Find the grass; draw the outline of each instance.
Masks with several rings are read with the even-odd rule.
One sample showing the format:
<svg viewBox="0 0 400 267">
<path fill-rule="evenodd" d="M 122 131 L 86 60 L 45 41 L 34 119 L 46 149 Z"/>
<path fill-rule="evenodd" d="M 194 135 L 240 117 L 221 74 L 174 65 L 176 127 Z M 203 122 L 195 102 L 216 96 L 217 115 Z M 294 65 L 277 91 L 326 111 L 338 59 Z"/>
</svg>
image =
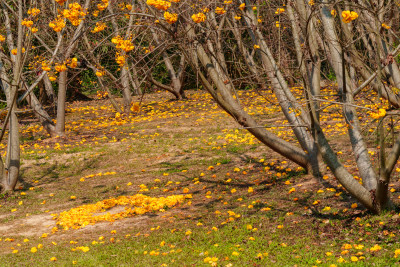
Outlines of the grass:
<svg viewBox="0 0 400 267">
<path fill-rule="evenodd" d="M 244 131 L 235 129 L 235 123 L 219 110 L 215 110 L 209 97 L 200 92 L 190 92 L 189 101 L 166 101 L 168 96 L 164 94 L 148 95 L 141 113 L 122 120 L 115 119 L 112 110 L 106 102 L 72 104 L 70 115 L 84 125 L 74 129 L 70 124 L 67 139 L 25 138 L 21 182 L 12 196 L 0 196 L 0 266 L 50 265 L 71 266 L 278 266 L 329 266 L 333 264 L 340 266 L 398 265 L 399 261 L 394 252 L 399 248 L 399 211 L 394 210 L 378 216 L 369 213 L 346 193 L 331 175 L 325 180 L 332 185 L 326 188 L 305 172 L 259 143 Z M 193 198 L 165 211 L 130 217 L 112 222 L 102 222 L 79 229 L 62 230 L 50 214 L 63 212 L 82 205 L 93 204 L 102 200 L 141 193 L 153 197 L 161 197 L 184 194 L 191 193 Z M 266 105 L 262 99 L 246 91 L 244 102 L 250 105 Z M 398 204 L 398 182 L 392 184 L 394 202 Z M 108 118 L 106 123 L 99 127 L 98 117 Z M 70 250 L 78 247 L 89 247 L 88 252 Z M 258 117 L 271 118 L 265 109 Z M 31 252 L 32 247 L 38 248 L 38 244 L 44 245 L 36 253 Z M 175 110 L 174 116 L 168 117 L 168 110 Z M 332 140 L 342 140 L 332 132 Z M 55 149 L 56 143 L 62 144 L 61 149 Z M 45 135 L 41 131 L 28 134 Z M 80 134 L 86 135 L 84 143 Z M 350 164 L 347 157 L 342 161 Z M 292 138 L 285 132 L 285 138 Z"/>
</svg>

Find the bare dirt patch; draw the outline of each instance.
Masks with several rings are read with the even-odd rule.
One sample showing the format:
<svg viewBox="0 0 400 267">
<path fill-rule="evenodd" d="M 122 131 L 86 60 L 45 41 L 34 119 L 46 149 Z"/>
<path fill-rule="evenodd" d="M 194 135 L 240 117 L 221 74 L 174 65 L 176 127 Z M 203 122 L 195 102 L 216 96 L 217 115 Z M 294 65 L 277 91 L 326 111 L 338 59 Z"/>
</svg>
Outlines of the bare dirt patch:
<svg viewBox="0 0 400 267">
<path fill-rule="evenodd" d="M 52 218 L 51 214 L 41 214 L 39 215 L 32 215 L 28 217 L 23 219 L 19 219 L 12 222 L 6 224 L 0 225 L 0 233 L 7 234 L 7 236 L 20 236 L 29 237 L 41 235 L 42 233 L 50 231 L 51 228 L 56 226 L 56 222 Z"/>
</svg>

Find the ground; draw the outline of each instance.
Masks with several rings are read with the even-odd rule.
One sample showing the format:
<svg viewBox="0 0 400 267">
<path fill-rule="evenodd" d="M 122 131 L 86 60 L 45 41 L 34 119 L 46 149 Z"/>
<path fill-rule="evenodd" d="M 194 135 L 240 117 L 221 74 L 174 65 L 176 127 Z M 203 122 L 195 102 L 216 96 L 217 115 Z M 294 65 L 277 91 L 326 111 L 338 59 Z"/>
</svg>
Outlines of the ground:
<svg viewBox="0 0 400 267">
<path fill-rule="evenodd" d="M 274 266 L 389 265 L 399 264 L 400 245 L 398 241 L 400 217 L 396 209 L 378 216 L 369 213 L 346 192 L 329 173 L 324 177 L 324 185 L 295 164 L 288 161 L 261 144 L 220 109 L 206 93 L 201 91 L 190 91 L 186 101 L 170 101 L 171 96 L 166 93 L 148 94 L 129 117 L 116 113 L 107 100 L 69 103 L 67 112 L 66 138 L 50 138 L 28 112 L 21 114 L 22 130 L 22 158 L 21 179 L 14 194 L 0 197 L 0 266 L 34 265 L 125 266 Z M 290 141 L 295 141 L 269 92 L 239 91 L 238 95 L 246 109 L 271 131 Z M 351 150 L 345 143 L 345 125 L 341 116 L 337 114 L 338 106 L 327 102 L 323 104 L 323 123 L 334 147 L 347 167 L 356 174 L 356 168 L 351 158 Z M 398 172 L 390 185 L 393 202 L 398 205 Z M 364 128 L 369 129 L 374 122 L 364 112 L 361 117 Z M 375 154 L 373 131 L 367 131 L 371 156 Z M 375 96 L 371 95 L 371 103 L 359 103 L 373 108 Z"/>
</svg>

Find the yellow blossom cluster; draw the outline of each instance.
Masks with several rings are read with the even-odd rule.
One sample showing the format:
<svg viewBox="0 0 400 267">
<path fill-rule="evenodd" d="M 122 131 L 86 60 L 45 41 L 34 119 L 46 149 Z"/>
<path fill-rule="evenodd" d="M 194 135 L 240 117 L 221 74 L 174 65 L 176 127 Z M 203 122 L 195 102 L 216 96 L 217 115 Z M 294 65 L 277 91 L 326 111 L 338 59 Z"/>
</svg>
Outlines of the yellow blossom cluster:
<svg viewBox="0 0 400 267">
<path fill-rule="evenodd" d="M 72 25 L 77 26 L 82 22 L 82 20 L 86 15 L 86 14 L 83 10 L 82 6 L 78 3 L 77 2 L 69 4 L 69 9 L 67 9 L 63 10 L 63 16 L 69 20 L 72 24 Z"/>
<path fill-rule="evenodd" d="M 51 67 L 49 66 L 47 61 L 43 61 L 41 62 L 42 68 L 43 70 L 48 72 L 49 71 L 51 70 Z"/>
<path fill-rule="evenodd" d="M 97 91 L 97 95 L 96 95 L 98 99 L 103 99 L 107 97 L 108 96 L 108 92 L 104 91 Z"/>
<path fill-rule="evenodd" d="M 203 13 L 196 13 L 198 14 L 194 14 L 191 16 L 192 20 L 196 23 L 200 23 L 205 21 L 206 19 L 206 15 Z"/>
<path fill-rule="evenodd" d="M 33 26 L 33 21 L 25 19 L 20 23 L 24 26 L 25 26 L 30 29 L 32 33 L 36 33 L 38 30 L 39 29 L 35 27 L 31 27 Z"/>
<path fill-rule="evenodd" d="M 227 12 L 226 11 L 224 8 L 220 7 L 216 7 L 215 12 L 216 14 L 220 14 L 221 15 Z"/>
<path fill-rule="evenodd" d="M 121 54 L 117 52 L 115 58 L 116 61 L 118 65 L 122 67 L 122 66 L 126 65 L 125 64 L 126 59 L 124 55 L 121 55 Z"/>
<path fill-rule="evenodd" d="M 81 250 L 79 251 L 86 252 L 90 250 L 90 248 L 89 247 L 79 246 L 81 247 L 71 248 L 71 251 L 76 251 Z"/>
<path fill-rule="evenodd" d="M 117 36 L 113 38 L 112 39 L 112 43 L 115 44 L 117 49 L 120 49 L 126 52 L 128 52 L 134 49 L 135 48 L 131 41 L 132 40 L 124 40 L 121 36 Z"/>
<path fill-rule="evenodd" d="M 371 112 L 370 115 L 373 119 L 378 119 L 384 117 L 386 114 L 386 110 L 382 108 L 377 111 L 379 112 Z"/>
<path fill-rule="evenodd" d="M 50 27 L 56 32 L 60 32 L 66 25 L 64 20 L 60 15 L 58 16 L 57 17 L 57 18 L 49 23 L 49 27 Z"/>
<path fill-rule="evenodd" d="M 21 22 L 22 25 L 28 27 L 29 28 L 33 26 L 33 21 L 25 19 Z"/>
<path fill-rule="evenodd" d="M 94 33 L 97 33 L 102 31 L 107 27 L 105 23 L 101 22 L 97 22 L 95 28 L 90 32 Z"/>
<path fill-rule="evenodd" d="M 57 80 L 57 76 L 56 76 L 52 74 L 48 73 L 49 80 L 53 82 Z M 55 149 L 57 149 L 56 147 Z"/>
<path fill-rule="evenodd" d="M 5 41 L 5 37 L 4 36 L 0 34 L 0 42 L 4 42 Z"/>
<path fill-rule="evenodd" d="M 157 9 L 165 11 L 171 6 L 171 2 L 162 0 L 147 0 L 147 5 L 155 7 Z"/>
<path fill-rule="evenodd" d="M 77 58 L 72 58 L 72 59 L 68 61 L 68 66 L 71 68 L 76 68 L 78 64 L 78 62 Z"/>
<path fill-rule="evenodd" d="M 17 48 L 11 50 L 11 54 L 16 55 L 17 55 L 17 51 L 18 53 Z M 22 53 L 25 53 L 26 49 L 25 51 L 25 48 L 22 48 Z"/>
<path fill-rule="evenodd" d="M 122 3 L 120 4 L 119 5 L 120 10 L 124 10 L 126 9 L 130 11 L 131 11 L 133 7 L 132 6 L 131 4 Z"/>
<path fill-rule="evenodd" d="M 29 15 L 33 15 L 31 16 L 35 17 L 40 13 L 40 9 L 34 8 L 30 9 L 29 9 L 27 13 Z"/>
<path fill-rule="evenodd" d="M 275 14 L 279 15 L 283 13 L 285 10 L 284 8 L 278 8 L 275 12 Z"/>
<path fill-rule="evenodd" d="M 106 9 L 107 8 L 109 4 L 109 0 L 102 0 L 102 3 L 99 3 L 97 6 L 98 10 L 102 11 Z"/>
<path fill-rule="evenodd" d="M 140 194 L 138 194 L 131 196 L 121 196 L 117 198 L 113 198 L 100 201 L 94 204 L 83 205 L 61 213 L 57 215 L 56 213 L 53 218 L 57 220 L 57 224 L 66 230 L 71 229 L 77 229 L 103 221 L 112 222 L 116 220 L 137 215 L 141 215 L 149 212 L 164 211 L 165 208 L 169 208 L 177 205 L 183 203 L 186 198 L 191 198 L 191 195 L 174 195 L 166 197 L 151 197 Z M 103 213 L 114 206 L 127 206 L 124 211 L 112 214 L 108 212 L 105 214 Z"/>
<path fill-rule="evenodd" d="M 55 70 L 58 72 L 62 72 L 66 70 L 67 68 L 65 64 L 66 63 L 57 63 L 55 66 Z"/>
<path fill-rule="evenodd" d="M 348 23 L 358 18 L 358 14 L 357 13 L 353 11 L 346 10 L 342 12 L 342 16 L 343 20 L 344 23 Z"/>
<path fill-rule="evenodd" d="M 95 74 L 97 77 L 101 77 L 104 76 L 104 71 L 100 70 L 97 70 L 95 73 Z"/>
<path fill-rule="evenodd" d="M 169 13 L 167 10 L 164 14 L 164 17 L 166 21 L 170 24 L 172 24 L 176 22 L 178 18 L 178 15 L 175 13 Z"/>
</svg>

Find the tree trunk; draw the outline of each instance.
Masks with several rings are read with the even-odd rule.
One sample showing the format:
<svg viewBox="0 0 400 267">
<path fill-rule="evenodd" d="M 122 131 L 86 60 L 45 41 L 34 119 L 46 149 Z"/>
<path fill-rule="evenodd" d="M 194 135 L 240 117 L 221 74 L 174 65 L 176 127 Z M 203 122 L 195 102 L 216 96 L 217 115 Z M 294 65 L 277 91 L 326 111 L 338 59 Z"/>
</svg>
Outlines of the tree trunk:
<svg viewBox="0 0 400 267">
<path fill-rule="evenodd" d="M 59 78 L 58 85 L 59 85 L 58 90 L 57 112 L 56 133 L 59 136 L 64 136 L 65 134 L 65 111 L 66 101 L 67 81 L 67 74 L 68 74 L 67 70 L 65 71 L 64 71 L 59 74 Z"/>
</svg>

